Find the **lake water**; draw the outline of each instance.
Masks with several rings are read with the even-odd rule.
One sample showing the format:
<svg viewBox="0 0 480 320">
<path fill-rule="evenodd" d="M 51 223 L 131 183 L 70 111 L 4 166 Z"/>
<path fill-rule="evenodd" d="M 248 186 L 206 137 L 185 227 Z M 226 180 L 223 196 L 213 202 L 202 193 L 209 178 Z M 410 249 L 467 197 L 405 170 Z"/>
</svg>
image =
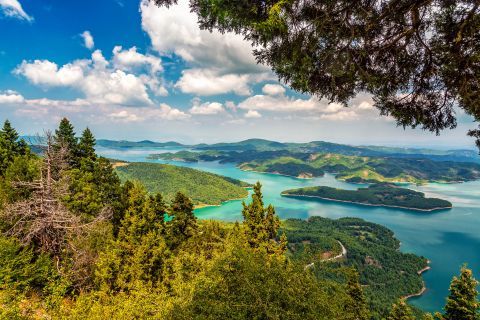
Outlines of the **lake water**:
<svg viewBox="0 0 480 320">
<path fill-rule="evenodd" d="M 410 252 L 427 257 L 431 262 L 432 269 L 423 275 L 428 289 L 424 295 L 408 301 L 426 311 L 440 311 L 444 305 L 451 277 L 459 273 L 460 266 L 465 263 L 474 270 L 476 277 L 480 279 L 480 181 L 457 184 L 430 184 L 423 186 L 409 187 L 423 192 L 430 197 L 434 196 L 448 200 L 453 203 L 453 209 L 434 213 L 420 213 L 390 208 L 370 207 L 321 201 L 306 201 L 290 198 L 281 197 L 280 193 L 287 189 L 320 185 L 349 189 L 355 189 L 360 186 L 338 181 L 331 175 L 309 180 L 298 179 L 277 175 L 241 171 L 232 164 L 221 164 L 213 162 L 187 163 L 179 162 L 168 162 L 176 165 L 185 166 L 226 176 L 252 183 L 259 181 L 262 183 L 265 203 L 272 203 L 281 218 L 300 218 L 305 219 L 311 216 L 321 216 L 335 219 L 343 217 L 357 217 L 386 226 L 395 232 L 396 237 L 402 242 L 401 251 Z M 196 210 L 196 215 L 201 219 L 241 220 L 241 201 L 230 201 L 218 207 L 207 207 Z M 181 149 L 152 149 L 118 150 L 98 148 L 97 152 L 107 157 L 130 161 L 147 161 L 146 156 L 151 153 L 174 152 Z"/>
</svg>

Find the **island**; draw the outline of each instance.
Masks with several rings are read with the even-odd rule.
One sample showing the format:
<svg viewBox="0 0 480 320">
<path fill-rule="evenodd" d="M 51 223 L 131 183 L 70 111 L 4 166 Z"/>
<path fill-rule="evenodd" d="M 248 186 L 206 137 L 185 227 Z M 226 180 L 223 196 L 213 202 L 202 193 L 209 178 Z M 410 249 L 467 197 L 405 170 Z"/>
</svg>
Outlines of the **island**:
<svg viewBox="0 0 480 320">
<path fill-rule="evenodd" d="M 383 184 L 373 184 L 368 187 L 355 190 L 346 190 L 323 186 L 311 187 L 288 190 L 282 192 L 282 196 L 304 198 L 316 198 L 330 201 L 345 202 L 371 206 L 380 206 L 398 208 L 420 211 L 432 211 L 448 209 L 452 208 L 452 203 L 443 199 L 433 198 L 426 198 L 423 193 L 389 184 L 381 183 Z"/>
<path fill-rule="evenodd" d="M 180 191 L 191 197 L 196 208 L 206 206 L 219 205 L 224 202 L 231 200 L 243 199 L 248 196 L 248 188 L 250 184 L 231 178 L 189 168 L 164 164 L 133 162 L 134 163 L 120 162 L 113 163 L 116 172 L 122 181 L 137 181 L 144 185 L 147 190 L 151 193 L 161 193 L 166 201 L 169 202 L 174 198 L 176 192 Z"/>
</svg>

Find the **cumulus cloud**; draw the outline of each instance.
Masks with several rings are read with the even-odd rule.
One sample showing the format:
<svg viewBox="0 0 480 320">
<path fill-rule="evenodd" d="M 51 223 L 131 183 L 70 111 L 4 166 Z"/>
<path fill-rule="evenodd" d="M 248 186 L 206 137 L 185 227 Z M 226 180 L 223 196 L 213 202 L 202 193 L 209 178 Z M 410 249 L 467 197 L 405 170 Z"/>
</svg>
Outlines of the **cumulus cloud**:
<svg viewBox="0 0 480 320">
<path fill-rule="evenodd" d="M 187 69 L 182 72 L 182 76 L 175 86 L 185 93 L 196 94 L 206 96 L 232 92 L 241 95 L 249 95 L 251 92 L 248 85 L 249 79 L 249 75 L 240 75 L 234 74 L 218 75 L 215 71 L 207 69 Z"/>
<path fill-rule="evenodd" d="M 188 63 L 191 69 L 184 70 L 177 86 L 182 92 L 203 95 L 212 95 L 232 92 L 241 95 L 246 95 L 250 93 L 249 86 L 271 76 L 268 68 L 257 64 L 252 53 L 253 48 L 250 43 L 244 40 L 242 36 L 230 33 L 222 34 L 217 31 L 210 32 L 206 30 L 200 30 L 197 24 L 197 17 L 191 12 L 187 0 L 179 0 L 178 4 L 169 8 L 156 6 L 152 1 L 142 0 L 140 7 L 142 18 L 142 26 L 151 39 L 153 48 L 162 55 L 176 54 Z"/>
<path fill-rule="evenodd" d="M 199 101 L 194 101 L 193 107 L 189 110 L 190 113 L 196 115 L 213 115 L 221 113 L 225 111 L 225 110 L 222 104 L 217 102 L 208 102 L 201 104 L 200 105 Z"/>
<path fill-rule="evenodd" d="M 0 93 L 0 104 L 16 104 L 23 103 L 24 101 L 24 97 L 16 92 L 14 91 L 9 90 L 2 93 Z"/>
<path fill-rule="evenodd" d="M 332 120 L 348 120 L 356 118 L 356 112 L 352 110 L 348 111 L 341 111 L 345 108 L 337 103 L 331 103 L 311 97 L 306 99 L 302 98 L 294 98 L 285 94 L 285 89 L 283 86 L 270 84 L 266 84 L 262 89 L 263 94 L 255 95 L 246 99 L 238 104 L 237 108 L 245 110 L 248 110 L 246 116 L 255 117 L 257 116 L 258 111 L 265 111 L 281 113 L 298 113 L 300 112 L 313 114 L 315 118 L 318 118 Z"/>
<path fill-rule="evenodd" d="M 90 50 L 92 50 L 94 47 L 95 46 L 93 37 L 90 32 L 91 31 L 84 31 L 81 35 L 84 41 L 84 46 Z"/>
<path fill-rule="evenodd" d="M 100 50 L 93 51 L 91 59 L 77 60 L 59 67 L 56 63 L 46 60 L 36 60 L 32 62 L 23 61 L 14 71 L 15 74 L 25 76 L 31 83 L 45 87 L 71 87 L 77 89 L 85 95 L 85 99 L 94 103 L 107 104 L 116 104 L 136 106 L 141 105 L 152 105 L 153 103 L 149 95 L 148 88 L 155 95 L 165 95 L 167 91 L 164 87 L 159 74 L 162 68 L 160 59 L 138 53 L 135 47 L 125 51 L 120 47 L 115 47 L 112 61 L 107 61 Z M 146 70 L 133 70 L 142 64 Z"/>
<path fill-rule="evenodd" d="M 276 84 L 267 84 L 263 86 L 262 91 L 264 94 L 271 95 L 283 95 L 286 91 L 284 87 L 280 85 Z"/>
<path fill-rule="evenodd" d="M 121 46 L 115 46 L 113 50 L 113 62 L 116 67 L 123 70 L 130 71 L 134 71 L 139 68 L 147 68 L 148 71 L 154 74 L 158 73 L 163 71 L 162 63 L 160 58 L 149 54 L 145 55 L 138 52 L 135 46 L 125 51 Z"/>
<path fill-rule="evenodd" d="M 260 118 L 262 117 L 260 113 L 258 111 L 254 110 L 250 110 L 245 114 L 245 118 Z"/>
<path fill-rule="evenodd" d="M 28 22 L 32 22 L 34 20 L 32 16 L 28 15 L 24 10 L 22 6 L 18 0 L 0 0 L 0 9 L 3 13 L 6 16 L 15 18 L 28 21 Z"/>
</svg>

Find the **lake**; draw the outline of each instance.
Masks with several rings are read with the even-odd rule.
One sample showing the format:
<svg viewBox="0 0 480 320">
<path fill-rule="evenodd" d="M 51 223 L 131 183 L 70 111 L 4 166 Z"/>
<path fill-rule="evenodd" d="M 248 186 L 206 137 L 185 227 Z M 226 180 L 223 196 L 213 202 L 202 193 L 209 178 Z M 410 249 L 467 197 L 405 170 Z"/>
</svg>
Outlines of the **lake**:
<svg viewBox="0 0 480 320">
<path fill-rule="evenodd" d="M 411 188 L 425 193 L 427 197 L 438 197 L 451 201 L 454 207 L 450 210 L 429 213 L 425 213 L 389 208 L 373 207 L 322 201 L 306 201 L 290 198 L 281 197 L 280 193 L 284 190 L 288 189 L 320 185 L 349 189 L 357 189 L 359 185 L 337 181 L 330 173 L 323 177 L 309 180 L 299 179 L 277 175 L 241 171 L 232 164 L 220 164 L 216 162 L 187 163 L 170 161 L 169 163 L 206 171 L 253 183 L 258 181 L 262 183 L 265 204 L 274 204 L 277 214 L 282 218 L 298 218 L 305 219 L 311 216 L 321 216 L 335 219 L 343 217 L 357 217 L 386 226 L 395 232 L 396 237 L 401 241 L 401 251 L 410 252 L 429 258 L 431 269 L 423 275 L 428 289 L 424 295 L 410 299 L 410 303 L 426 311 L 440 311 L 444 305 L 451 277 L 458 274 L 463 262 L 474 270 L 476 277 L 480 279 L 480 181 L 455 184 L 438 184 L 434 183 L 423 186 L 409 186 Z M 241 201 L 231 201 L 217 207 L 208 207 L 195 210 L 197 217 L 204 219 L 218 219 L 230 221 L 241 220 Z M 147 149 L 114 149 L 98 148 L 97 152 L 106 157 L 129 161 L 149 161 L 145 158 L 151 153 L 174 152 L 181 150 L 161 148 Z M 164 163 L 164 161 L 150 161 Z"/>
</svg>

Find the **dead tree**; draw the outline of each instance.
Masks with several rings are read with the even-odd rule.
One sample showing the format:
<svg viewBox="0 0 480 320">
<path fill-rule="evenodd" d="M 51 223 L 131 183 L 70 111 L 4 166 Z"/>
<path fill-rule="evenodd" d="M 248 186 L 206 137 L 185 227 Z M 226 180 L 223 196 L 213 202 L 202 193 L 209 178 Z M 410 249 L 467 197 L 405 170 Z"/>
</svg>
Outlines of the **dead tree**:
<svg viewBox="0 0 480 320">
<path fill-rule="evenodd" d="M 8 205 L 3 212 L 3 219 L 9 226 L 7 235 L 16 237 L 23 245 L 32 245 L 39 251 L 51 254 L 55 258 L 58 267 L 62 251 L 68 246 L 68 238 L 80 233 L 86 228 L 107 217 L 107 210 L 93 221 L 82 221 L 81 217 L 69 211 L 61 201 L 68 193 L 68 182 L 65 178 L 65 171 L 69 169 L 67 160 L 68 148 L 54 140 L 52 133 L 46 131 L 46 141 L 39 179 L 32 182 L 25 182 L 19 181 L 14 183 L 15 187 L 27 188 L 31 190 L 31 196 L 27 199 Z"/>
</svg>

